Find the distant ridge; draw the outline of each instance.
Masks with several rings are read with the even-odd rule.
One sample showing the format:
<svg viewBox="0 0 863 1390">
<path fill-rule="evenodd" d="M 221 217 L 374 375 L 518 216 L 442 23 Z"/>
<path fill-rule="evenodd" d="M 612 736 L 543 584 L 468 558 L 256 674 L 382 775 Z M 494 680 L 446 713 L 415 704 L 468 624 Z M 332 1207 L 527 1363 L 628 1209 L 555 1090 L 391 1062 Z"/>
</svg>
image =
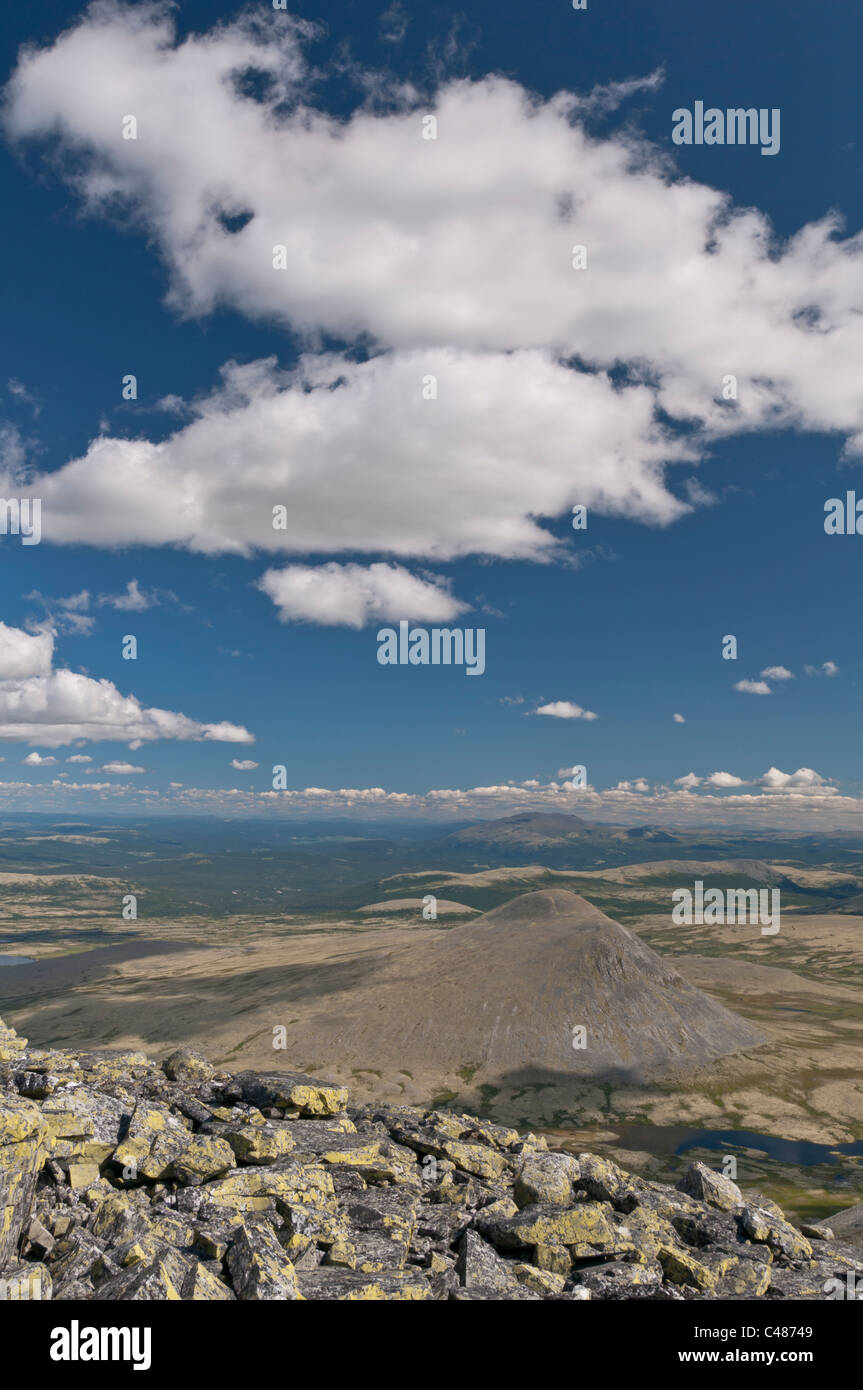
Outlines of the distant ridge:
<svg viewBox="0 0 863 1390">
<path fill-rule="evenodd" d="M 514 847 L 519 849 L 564 846 L 573 842 L 617 843 L 623 841 L 655 841 L 674 844 L 678 837 L 651 826 L 629 828 L 591 824 L 575 814 L 555 813 L 523 813 L 466 827 L 447 836 L 443 844 L 458 846 Z"/>
</svg>

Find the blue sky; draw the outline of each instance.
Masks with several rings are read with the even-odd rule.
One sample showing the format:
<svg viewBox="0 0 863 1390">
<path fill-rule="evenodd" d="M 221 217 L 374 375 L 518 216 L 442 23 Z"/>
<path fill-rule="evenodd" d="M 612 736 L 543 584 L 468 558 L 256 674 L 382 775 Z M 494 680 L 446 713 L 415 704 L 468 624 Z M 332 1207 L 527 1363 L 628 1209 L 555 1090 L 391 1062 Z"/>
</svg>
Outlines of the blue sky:
<svg viewBox="0 0 863 1390">
<path fill-rule="evenodd" d="M 708 13 L 685 3 L 591 5 L 584 13 L 544 1 L 534 6 L 292 5 L 292 17 L 263 4 L 100 5 L 90 12 L 51 2 L 5 15 L 6 133 L 2 151 L 6 333 L 0 348 L 3 497 L 43 497 L 42 543 L 0 535 L 0 807 L 16 809 L 491 815 L 536 807 L 632 822 L 855 826 L 861 811 L 859 537 L 824 534 L 824 501 L 859 486 L 863 404 L 854 366 L 863 296 L 861 149 L 854 65 L 862 23 L 844 4 L 731 3 Z M 380 666 L 375 633 L 398 620 L 486 629 L 486 670 Z M 781 109 L 781 148 L 672 145 L 672 111 L 695 104 Z M 225 75 L 266 68 L 263 105 Z M 587 236 L 588 270 L 550 263 Z M 417 406 L 424 371 L 438 375 L 440 399 Z M 266 261 L 277 230 L 288 251 L 284 275 Z M 244 208 L 254 216 L 239 234 L 214 224 Z M 739 402 L 717 401 L 725 372 L 738 375 Z M 425 112 L 440 120 L 433 152 L 420 142 Z M 284 538 L 267 519 L 283 500 L 291 513 Z M 565 786 L 572 766 L 586 766 L 589 790 Z M 577 501 L 589 505 L 586 532 L 568 524 Z M 272 792 L 273 765 L 287 768 L 287 795 Z M 722 636 L 737 635 L 738 660 L 722 660 Z M 119 135 L 128 112 L 140 123 L 136 141 Z M 125 374 L 137 376 L 137 400 L 121 399 Z M 125 635 L 138 638 L 138 660 L 121 658 Z"/>
</svg>

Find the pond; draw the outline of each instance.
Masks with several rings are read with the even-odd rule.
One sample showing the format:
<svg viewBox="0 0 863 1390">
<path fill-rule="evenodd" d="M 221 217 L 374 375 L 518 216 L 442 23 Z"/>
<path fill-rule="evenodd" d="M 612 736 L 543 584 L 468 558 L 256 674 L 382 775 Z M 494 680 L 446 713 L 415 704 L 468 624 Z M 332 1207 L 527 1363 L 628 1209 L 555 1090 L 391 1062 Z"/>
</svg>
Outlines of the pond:
<svg viewBox="0 0 863 1390">
<path fill-rule="evenodd" d="M 840 1162 L 842 1157 L 863 1157 L 863 1142 L 821 1144 L 809 1141 L 782 1138 L 751 1131 L 691 1129 L 681 1126 L 655 1126 L 633 1123 L 614 1125 L 615 1143 L 622 1148 L 639 1150 L 660 1157 L 683 1156 L 692 1150 L 748 1150 L 781 1163 L 809 1166 Z"/>
<path fill-rule="evenodd" d="M 599 1154 L 644 1177 L 674 1185 L 689 1163 L 699 1159 L 720 1171 L 724 1157 L 734 1154 L 737 1162 L 736 1179 L 746 1193 L 759 1192 L 774 1199 L 794 1221 L 820 1220 L 847 1205 L 863 1202 L 863 1142 L 825 1143 L 767 1135 L 754 1131 L 730 1129 L 700 1129 L 683 1125 L 655 1126 L 641 1122 L 616 1123 L 612 1120 L 607 1126 L 544 1130 L 550 1146 L 576 1153 L 585 1151 Z"/>
<path fill-rule="evenodd" d="M 747 1131 L 704 1130 L 695 1132 L 675 1148 L 675 1153 L 682 1154 L 694 1148 L 707 1149 L 748 1148 L 762 1151 L 770 1158 L 783 1162 L 807 1166 L 830 1162 L 839 1162 L 840 1156 L 863 1157 L 863 1141 L 825 1145 L 807 1141 L 789 1140 Z"/>
</svg>

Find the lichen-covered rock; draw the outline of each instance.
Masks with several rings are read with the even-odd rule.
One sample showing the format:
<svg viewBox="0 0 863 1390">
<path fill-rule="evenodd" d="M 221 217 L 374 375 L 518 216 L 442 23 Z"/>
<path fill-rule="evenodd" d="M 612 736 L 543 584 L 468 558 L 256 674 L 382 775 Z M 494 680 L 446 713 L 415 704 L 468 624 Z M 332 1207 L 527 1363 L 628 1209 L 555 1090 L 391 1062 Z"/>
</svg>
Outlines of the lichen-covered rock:
<svg viewBox="0 0 863 1390">
<path fill-rule="evenodd" d="M 69 1163 L 67 1171 L 69 1184 L 74 1189 L 87 1189 L 100 1180 L 100 1172 L 98 1164 L 91 1162 L 76 1162 Z"/>
<path fill-rule="evenodd" d="M 0 1018 L 0 1062 L 17 1062 L 26 1050 L 27 1046 L 27 1039 L 19 1037 L 15 1029 L 6 1025 Z"/>
<path fill-rule="evenodd" d="M 136 1105 L 130 1118 L 126 1135 L 113 1152 L 113 1163 L 130 1171 L 125 1175 L 131 1180 L 145 1179 L 156 1181 L 169 1175 L 174 1160 L 179 1158 L 191 1141 L 191 1133 L 187 1120 L 173 1114 L 167 1106 L 154 1102 L 142 1101 Z"/>
<path fill-rule="evenodd" d="M 162 1063 L 162 1068 L 169 1080 L 178 1081 L 207 1082 L 214 1075 L 215 1069 L 201 1053 L 187 1048 L 180 1048 L 171 1053 Z"/>
<path fill-rule="evenodd" d="M 801 1233 L 807 1238 L 811 1240 L 817 1240 L 832 1241 L 836 1239 L 835 1232 L 828 1225 L 820 1223 L 802 1223 L 800 1229 Z"/>
<path fill-rule="evenodd" d="M 8 1265 L 0 1277 L 0 1304 L 9 1301 L 48 1301 L 52 1300 L 53 1284 L 51 1273 L 46 1264 L 34 1261 L 23 1261 L 19 1263 Z"/>
<path fill-rule="evenodd" d="M 702 1261 L 695 1258 L 693 1254 L 679 1247 L 673 1246 L 660 1246 L 657 1252 L 657 1257 L 666 1278 L 676 1285 L 690 1285 L 702 1291 L 713 1289 L 718 1281 L 719 1274 Z"/>
<path fill-rule="evenodd" d="M 240 1226 L 227 1254 L 226 1261 L 238 1299 L 250 1301 L 274 1301 L 295 1300 L 301 1297 L 294 1267 L 272 1230 L 263 1225 L 249 1226 Z"/>
<path fill-rule="evenodd" d="M 748 1238 L 756 1242 L 768 1245 L 773 1251 L 795 1261 L 811 1259 L 813 1247 L 804 1236 L 786 1221 L 778 1207 L 762 1199 L 759 1205 L 749 1204 L 744 1207 L 740 1219 L 741 1228 Z"/>
<path fill-rule="evenodd" d="M 291 1132 L 290 1125 L 259 1124 L 221 1126 L 221 1136 L 230 1148 L 239 1163 L 255 1165 L 267 1165 L 292 1152 L 297 1146 L 297 1140 Z"/>
<path fill-rule="evenodd" d="M 455 1269 L 462 1286 L 469 1289 L 482 1288 L 499 1292 L 509 1290 L 518 1282 L 512 1266 L 499 1256 L 495 1249 L 473 1230 L 466 1230 L 461 1240 Z"/>
<path fill-rule="evenodd" d="M 528 1263 L 514 1262 L 511 1267 L 512 1273 L 521 1285 L 531 1291 L 544 1296 L 562 1293 L 565 1287 L 565 1278 L 563 1273 L 558 1273 L 542 1270 Z"/>
<path fill-rule="evenodd" d="M 755 1260 L 736 1255 L 724 1262 L 721 1274 L 716 1286 L 717 1297 L 735 1299 L 750 1297 L 763 1297 L 771 1287 L 772 1269 L 770 1263 L 759 1263 Z"/>
<path fill-rule="evenodd" d="M 508 1248 L 555 1245 L 568 1247 L 575 1257 L 591 1257 L 598 1253 L 624 1248 L 631 1243 L 618 1236 L 611 1222 L 608 1210 L 599 1203 L 585 1202 L 567 1209 L 550 1206 L 525 1207 L 514 1217 L 485 1219 L 481 1212 L 477 1222 L 479 1228 L 497 1247 Z"/>
<path fill-rule="evenodd" d="M 545 1153 L 526 1157 L 522 1163 L 515 1182 L 513 1192 L 514 1198 L 520 1207 L 537 1204 L 568 1205 L 572 1202 L 573 1183 L 579 1179 L 581 1171 L 576 1159 L 566 1154 Z"/>
<path fill-rule="evenodd" d="M 47 1131 L 36 1103 L 16 1096 L 0 1097 L 0 1272 L 14 1256 L 23 1230 L 29 1219 L 38 1174 L 47 1155 Z"/>
<path fill-rule="evenodd" d="M 804 1301 L 822 1301 L 828 1298 L 845 1301 L 848 1295 L 848 1287 L 845 1279 L 838 1279 L 817 1269 L 776 1268 L 772 1270 L 769 1287 L 763 1291 L 768 1299 L 790 1299 Z"/>
<path fill-rule="evenodd" d="M 307 1299 L 349 1301 L 419 1301 L 431 1299 L 433 1295 L 429 1282 L 420 1271 L 389 1271 L 385 1273 L 367 1274 L 320 1266 L 315 1269 L 301 1272 L 298 1277 L 303 1297 Z"/>
<path fill-rule="evenodd" d="M 696 1162 L 689 1166 L 677 1185 L 679 1190 L 709 1205 L 725 1211 L 731 1211 L 744 1206 L 744 1198 L 738 1186 L 730 1179 L 708 1167 L 704 1163 Z"/>
<path fill-rule="evenodd" d="M 663 1278 L 663 1268 L 658 1262 L 641 1264 L 618 1261 L 608 1261 L 580 1270 L 577 1275 L 579 1284 L 589 1289 L 594 1297 L 611 1298 L 627 1297 L 634 1288 L 652 1288 L 659 1285 Z"/>
<path fill-rule="evenodd" d="M 559 1244 L 551 1243 L 532 1247 L 532 1263 L 538 1269 L 544 1272 L 565 1275 L 569 1272 L 572 1266 L 572 1257 L 567 1247 Z"/>
<path fill-rule="evenodd" d="M 224 1173 L 233 1168 L 235 1160 L 234 1151 L 230 1145 L 220 1138 L 202 1135 L 194 1136 L 171 1165 L 171 1176 L 182 1184 L 197 1185 Z"/>
<path fill-rule="evenodd" d="M 576 1188 L 596 1200 L 609 1203 L 621 1211 L 630 1210 L 637 1202 L 644 1185 L 641 1180 L 627 1173 L 611 1161 L 595 1155 L 585 1153 L 578 1155 L 579 1176 L 575 1183 Z"/>
<path fill-rule="evenodd" d="M 102 1164 L 112 1155 L 128 1122 L 129 1105 L 122 1100 L 99 1093 L 93 1093 L 80 1086 L 70 1090 L 65 1084 L 44 1099 L 39 1108 L 49 1132 L 52 1158 L 64 1164 L 75 1162 Z"/>
<path fill-rule="evenodd" d="M 863 1281 L 863 1262 L 853 1212 L 844 1239 L 817 1225 L 798 1231 L 771 1200 L 748 1195 L 703 1164 L 693 1164 L 675 1187 L 639 1178 L 602 1157 L 549 1152 L 546 1141 L 475 1116 L 432 1108 L 378 1104 L 350 1108 L 346 1088 L 293 1071 L 227 1075 L 185 1048 L 158 1064 L 141 1053 L 32 1048 L 0 1023 L 0 1207 L 0 1292 L 11 1298 L 137 1301 L 538 1301 L 844 1298 Z"/>
<path fill-rule="evenodd" d="M 206 1200 L 215 1206 L 241 1211 L 266 1210 L 280 1202 L 287 1204 L 296 1203 L 311 1207 L 327 1205 L 333 1196 L 332 1179 L 322 1166 L 301 1163 L 290 1158 L 268 1166 L 236 1169 L 206 1186 Z"/>
<path fill-rule="evenodd" d="M 470 1144 L 459 1141 L 448 1141 L 443 1144 L 442 1149 L 445 1156 L 451 1159 L 460 1170 L 474 1174 L 480 1177 L 498 1179 L 507 1171 L 507 1159 L 496 1150 L 482 1144 Z"/>
<path fill-rule="evenodd" d="M 302 1073 L 280 1072 L 257 1073 L 245 1071 L 233 1079 L 244 1100 L 263 1108 L 274 1107 L 288 1113 L 305 1116 L 333 1115 L 345 1109 L 348 1099 L 347 1088 L 316 1080 Z"/>
<path fill-rule="evenodd" d="M 230 1301 L 236 1299 L 236 1294 L 212 1271 L 204 1263 L 197 1261 L 190 1278 L 185 1281 L 182 1293 L 182 1299 L 190 1301 Z"/>
<path fill-rule="evenodd" d="M 158 1259 L 149 1264 L 137 1264 L 114 1275 L 100 1286 L 98 1295 L 100 1299 L 112 1301 L 181 1301 L 182 1294 L 162 1261 Z"/>
</svg>

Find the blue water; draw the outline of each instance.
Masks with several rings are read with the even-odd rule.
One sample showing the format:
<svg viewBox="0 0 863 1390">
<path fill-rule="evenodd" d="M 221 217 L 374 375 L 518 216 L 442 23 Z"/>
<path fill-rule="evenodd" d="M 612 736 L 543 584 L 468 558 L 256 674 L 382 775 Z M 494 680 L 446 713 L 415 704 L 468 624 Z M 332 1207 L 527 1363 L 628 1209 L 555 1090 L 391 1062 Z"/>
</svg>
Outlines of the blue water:
<svg viewBox="0 0 863 1390">
<path fill-rule="evenodd" d="M 627 1123 L 613 1126 L 616 1144 L 623 1148 L 645 1151 L 657 1157 L 683 1156 L 697 1149 L 728 1152 L 734 1149 L 757 1149 L 769 1159 L 782 1163 L 804 1166 L 839 1163 L 841 1157 L 863 1157 L 863 1141 L 829 1144 L 820 1144 L 808 1141 L 787 1139 L 743 1130 L 700 1130 L 679 1126 L 656 1126 Z M 588 1133 L 584 1131 L 585 1146 L 589 1148 Z M 564 1138 L 566 1130 L 554 1132 Z"/>
<path fill-rule="evenodd" d="M 821 1145 L 808 1141 L 788 1140 L 746 1131 L 718 1131 L 703 1131 L 690 1135 L 676 1147 L 675 1154 L 683 1154 L 694 1148 L 717 1150 L 730 1147 L 758 1149 L 777 1161 L 803 1165 L 812 1165 L 839 1161 L 839 1156 L 863 1156 L 863 1141 L 840 1144 Z"/>
<path fill-rule="evenodd" d="M 0 954 L 0 967 L 18 965 L 28 963 L 32 963 L 32 958 L 18 955 L 4 955 Z"/>
</svg>

